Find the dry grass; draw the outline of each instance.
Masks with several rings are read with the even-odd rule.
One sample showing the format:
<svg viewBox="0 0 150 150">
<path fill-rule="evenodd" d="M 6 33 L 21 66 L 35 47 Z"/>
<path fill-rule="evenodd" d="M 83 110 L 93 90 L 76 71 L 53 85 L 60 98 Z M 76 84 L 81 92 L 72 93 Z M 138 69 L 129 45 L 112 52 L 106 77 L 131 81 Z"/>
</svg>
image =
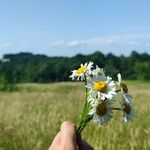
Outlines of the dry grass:
<svg viewBox="0 0 150 150">
<path fill-rule="evenodd" d="M 62 121 L 66 120 L 70 120 L 76 123 L 77 118 L 81 111 L 84 98 L 84 88 L 82 84 L 76 83 L 57 83 L 55 84 L 50 84 L 46 85 L 42 84 L 36 84 L 20 85 L 20 91 L 11 93 L 3 92 L 0 93 L 0 150 L 42 150 L 47 149 L 53 138 L 57 132 Z M 99 126 L 95 123 L 91 123 L 83 132 L 83 137 L 97 150 L 128 150 L 126 149 L 135 150 L 150 150 L 150 101 L 150 84 L 141 82 L 129 82 L 129 88 L 132 93 L 134 97 L 134 102 L 136 110 L 136 117 L 134 121 L 128 124 L 123 123 L 120 118 L 121 116 L 119 112 L 114 113 L 115 117 L 107 126 Z"/>
</svg>

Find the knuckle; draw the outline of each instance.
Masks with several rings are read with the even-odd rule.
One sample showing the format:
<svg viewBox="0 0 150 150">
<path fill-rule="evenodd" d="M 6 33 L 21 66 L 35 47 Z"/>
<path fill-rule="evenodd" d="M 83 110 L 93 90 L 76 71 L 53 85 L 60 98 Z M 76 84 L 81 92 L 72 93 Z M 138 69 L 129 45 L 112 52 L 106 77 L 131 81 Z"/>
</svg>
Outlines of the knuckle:
<svg viewBox="0 0 150 150">
<path fill-rule="evenodd" d="M 76 126 L 72 123 L 68 121 L 66 121 L 62 123 L 61 126 L 62 127 L 74 127 Z"/>
</svg>

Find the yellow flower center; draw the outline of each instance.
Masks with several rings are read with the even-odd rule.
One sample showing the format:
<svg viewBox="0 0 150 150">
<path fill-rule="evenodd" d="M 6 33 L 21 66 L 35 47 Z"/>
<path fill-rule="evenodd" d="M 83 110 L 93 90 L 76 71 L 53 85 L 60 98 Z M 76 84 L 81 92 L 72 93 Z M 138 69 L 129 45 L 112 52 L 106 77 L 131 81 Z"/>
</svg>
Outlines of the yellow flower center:
<svg viewBox="0 0 150 150">
<path fill-rule="evenodd" d="M 124 111 L 128 114 L 130 114 L 131 110 L 131 108 L 129 104 L 125 103 L 124 106 Z"/>
<path fill-rule="evenodd" d="M 105 92 L 106 88 L 107 90 L 107 86 L 106 82 L 102 81 L 98 81 L 94 83 L 94 88 L 96 91 Z"/>
<path fill-rule="evenodd" d="M 107 107 L 105 103 L 106 102 L 102 102 L 100 105 L 99 103 L 96 109 L 96 113 L 100 116 L 104 116 L 107 112 Z"/>
<path fill-rule="evenodd" d="M 126 84 L 122 83 L 120 85 L 122 89 L 125 93 L 128 93 L 128 89 Z"/>
<path fill-rule="evenodd" d="M 80 68 L 76 70 L 76 73 L 79 75 L 87 71 L 87 67 L 83 66 L 80 67 Z"/>
</svg>

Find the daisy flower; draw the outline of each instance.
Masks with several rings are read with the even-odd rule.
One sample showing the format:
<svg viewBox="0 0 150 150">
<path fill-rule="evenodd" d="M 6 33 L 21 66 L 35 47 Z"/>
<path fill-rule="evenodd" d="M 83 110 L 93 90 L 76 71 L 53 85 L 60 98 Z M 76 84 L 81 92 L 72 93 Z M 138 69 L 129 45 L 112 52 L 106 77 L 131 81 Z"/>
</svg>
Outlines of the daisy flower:
<svg viewBox="0 0 150 150">
<path fill-rule="evenodd" d="M 117 84 L 120 88 L 121 89 L 122 97 L 127 101 L 125 102 L 130 103 L 132 98 L 132 97 L 128 92 L 128 87 L 127 86 L 122 80 L 121 74 L 119 74 L 121 73 L 117 74 L 118 80 Z"/>
<path fill-rule="evenodd" d="M 89 90 L 87 96 L 88 94 L 87 99 L 87 101 L 90 103 L 94 102 L 96 98 L 95 95 L 95 93 L 94 95 L 92 90 Z"/>
<path fill-rule="evenodd" d="M 119 111 L 123 112 L 123 119 L 126 123 L 127 122 L 133 119 L 134 110 L 132 105 L 131 102 L 132 97 L 131 96 L 128 92 L 128 87 L 122 80 L 120 72 L 117 76 L 119 81 L 115 82 L 114 82 L 111 77 L 105 75 L 103 68 L 99 68 L 97 65 L 93 70 L 93 62 L 88 62 L 90 63 L 81 64 L 80 67 L 75 70 L 72 71 L 72 75 L 69 77 L 73 80 L 75 79 L 83 81 L 84 79 L 85 85 L 85 93 L 86 95 L 82 113 L 78 123 L 77 130 L 77 134 L 81 134 L 83 130 L 92 119 L 98 123 L 102 125 L 106 125 L 111 119 L 113 115 L 113 111 L 119 110 Z M 115 96 L 117 96 L 117 92 L 121 92 L 122 99 L 121 103 L 121 107 L 113 107 L 113 104 Z M 116 88 L 118 85 L 119 89 L 117 91 Z"/>
<path fill-rule="evenodd" d="M 99 75 L 101 76 L 91 78 L 91 79 L 87 81 L 87 88 L 88 88 L 93 91 L 93 94 L 97 97 L 102 100 L 109 99 L 109 100 L 113 98 L 114 95 L 116 95 L 116 86 L 114 81 L 112 81 L 112 78 L 108 76 L 109 77 L 107 77 L 103 75 Z"/>
<path fill-rule="evenodd" d="M 92 72 L 92 75 L 98 77 L 100 75 L 105 75 L 105 70 L 104 72 L 103 68 L 99 68 L 96 64 L 96 70 L 95 68 Z"/>
<path fill-rule="evenodd" d="M 92 107 L 98 104 L 97 103 L 99 100 L 100 102 L 100 100 L 96 94 L 94 93 L 92 89 L 91 88 L 88 92 L 87 97 L 87 101 L 90 105 Z"/>
<path fill-rule="evenodd" d="M 127 103 L 125 99 L 123 97 L 121 110 L 123 111 L 124 115 L 123 116 L 123 120 L 126 122 L 131 121 L 133 118 L 134 112 L 133 105 L 132 107 L 131 103 Z"/>
<path fill-rule="evenodd" d="M 98 123 L 102 125 L 105 125 L 111 120 L 112 116 L 112 103 L 109 101 L 95 101 L 95 105 L 94 103 L 91 107 L 91 111 L 90 109 L 89 115 L 92 115 L 94 120 Z"/>
<path fill-rule="evenodd" d="M 78 81 L 81 77 L 81 81 L 85 79 L 85 75 L 90 75 L 91 73 L 91 69 L 93 66 L 93 62 L 90 62 L 88 63 L 83 64 L 85 65 L 81 64 L 81 65 L 77 70 L 73 70 L 72 73 L 73 74 L 69 77 L 72 78 L 73 81 L 76 77 Z"/>
</svg>

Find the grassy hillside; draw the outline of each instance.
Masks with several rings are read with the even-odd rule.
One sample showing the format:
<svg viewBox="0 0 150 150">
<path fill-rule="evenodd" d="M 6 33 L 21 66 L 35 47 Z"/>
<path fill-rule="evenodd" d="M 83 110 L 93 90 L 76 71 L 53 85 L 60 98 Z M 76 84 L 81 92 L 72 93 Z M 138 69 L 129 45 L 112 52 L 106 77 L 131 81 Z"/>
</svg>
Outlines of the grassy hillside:
<svg viewBox="0 0 150 150">
<path fill-rule="evenodd" d="M 81 112 L 83 102 L 84 98 L 84 88 L 83 84 L 77 83 L 57 83 L 53 84 L 30 84 L 20 85 L 20 91 L 16 92 L 6 93 L 8 92 L 0 92 L 0 150 L 46 150 L 50 144 L 53 138 L 59 129 L 61 122 L 68 120 L 75 122 L 77 121 L 77 118 Z M 139 82 L 129 81 L 129 89 L 132 93 L 134 100 L 136 114 L 134 122 L 132 122 L 127 124 L 122 122 L 120 113 L 117 112 L 113 115 L 117 116 L 106 126 L 99 126 L 95 123 L 91 123 L 83 132 L 83 137 L 97 150 L 128 150 L 126 149 L 135 150 L 146 150 L 150 149 L 150 92 L 150 82 Z"/>
</svg>

